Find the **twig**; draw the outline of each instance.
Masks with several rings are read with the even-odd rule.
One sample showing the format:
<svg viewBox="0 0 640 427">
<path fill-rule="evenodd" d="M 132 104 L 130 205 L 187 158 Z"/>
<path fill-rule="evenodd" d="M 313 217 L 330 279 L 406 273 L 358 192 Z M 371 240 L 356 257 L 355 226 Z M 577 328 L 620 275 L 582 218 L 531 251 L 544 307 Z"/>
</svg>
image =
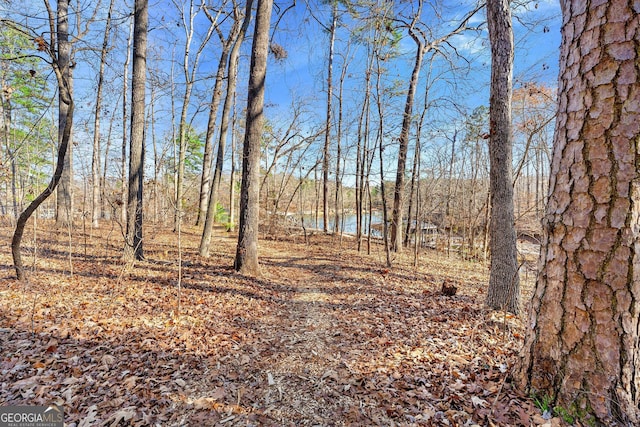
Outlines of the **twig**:
<svg viewBox="0 0 640 427">
<path fill-rule="evenodd" d="M 505 383 L 508 376 L 510 375 L 513 368 L 510 369 L 510 370 L 506 372 L 502 380 L 499 388 L 497 392 L 491 407 L 491 411 L 490 414 L 492 415 L 494 411 L 496 405 Z"/>
<path fill-rule="evenodd" d="M 35 308 L 38 297 L 38 296 L 37 292 L 34 296 L 32 307 L 31 316 L 31 327 L 32 335 L 35 336 L 35 326 L 34 324 Z"/>
<path fill-rule="evenodd" d="M 69 271 L 70 277 L 73 277 L 73 257 L 72 250 L 73 252 L 72 232 L 71 230 L 72 226 L 73 218 L 72 220 L 71 214 L 68 209 L 66 209 L 67 213 L 67 229 L 68 233 L 69 251 Z"/>
</svg>

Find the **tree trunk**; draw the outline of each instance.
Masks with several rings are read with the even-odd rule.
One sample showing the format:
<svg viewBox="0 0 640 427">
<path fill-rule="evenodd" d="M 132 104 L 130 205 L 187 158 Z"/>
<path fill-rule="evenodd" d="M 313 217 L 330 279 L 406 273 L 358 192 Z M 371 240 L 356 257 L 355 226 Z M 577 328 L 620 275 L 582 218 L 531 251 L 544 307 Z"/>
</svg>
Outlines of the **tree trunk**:
<svg viewBox="0 0 640 427">
<path fill-rule="evenodd" d="M 414 154 L 412 168 L 411 180 L 409 194 L 410 194 L 407 215 L 408 220 L 404 232 L 403 243 L 406 248 L 409 244 L 412 226 L 412 217 L 414 206 L 414 196 L 416 188 L 416 184 L 419 179 L 417 175 L 420 152 L 420 134 L 422 123 L 419 123 L 417 127 L 416 141 L 414 148 Z M 422 225 L 415 221 L 415 237 L 417 240 L 418 229 Z M 417 213 L 417 206 L 416 211 Z"/>
<path fill-rule="evenodd" d="M 140 260 L 144 259 L 143 244 L 143 194 L 145 106 L 146 63 L 147 47 L 148 17 L 148 0 L 135 0 L 134 11 L 133 65 L 132 76 L 132 98 L 130 140 L 129 175 L 128 185 L 126 241 L 124 253 L 124 257 L 127 261 Z"/>
<path fill-rule="evenodd" d="M 399 139 L 399 147 L 393 206 L 391 225 L 391 238 L 390 243 L 392 251 L 401 251 L 403 243 L 402 225 L 404 205 L 404 188 L 406 163 L 409 140 L 409 132 L 411 124 L 414 98 L 424 54 L 424 48 L 423 44 L 417 35 L 415 35 L 411 26 L 409 32 L 417 46 L 416 55 L 413 69 L 407 94 L 403 116 L 403 121 Z"/>
<path fill-rule="evenodd" d="M 94 125 L 93 149 L 91 166 L 92 174 L 92 215 L 92 226 L 97 228 L 99 219 L 101 216 L 101 211 L 100 194 L 101 196 L 100 163 L 101 148 L 100 139 L 100 118 L 102 103 L 102 96 L 106 58 L 108 50 L 109 36 L 111 28 L 111 18 L 114 0 L 111 0 L 109 5 L 101 53 L 98 80 L 96 98 Z"/>
<path fill-rule="evenodd" d="M 193 25 L 194 13 L 194 7 L 193 0 L 191 0 L 188 18 L 185 14 L 184 10 L 180 11 L 184 30 L 185 30 L 185 40 L 183 62 L 183 73 L 185 80 L 185 91 L 183 97 L 179 124 L 178 141 L 178 162 L 176 188 L 176 196 L 174 214 L 174 232 L 179 232 L 183 206 L 184 171 L 187 146 L 187 113 L 193 86 L 193 80 L 190 79 L 189 66 L 191 44 L 193 37 L 194 29 Z"/>
<path fill-rule="evenodd" d="M 529 325 L 517 378 L 522 389 L 550 399 L 552 405 L 563 408 L 587 425 L 640 425 L 640 384 L 637 372 L 640 356 L 640 313 L 638 303 L 640 291 L 640 163 L 640 73 L 638 69 L 640 37 L 637 4 L 619 0 L 607 2 L 591 3 L 568 1 L 562 3 L 564 19 L 562 36 L 558 110 L 551 167 L 550 195 L 543 223 L 545 234 L 541 255 L 541 268 L 532 301 Z"/>
<path fill-rule="evenodd" d="M 205 141 L 202 172 L 201 177 L 199 203 L 199 210 L 196 225 L 200 224 L 205 220 L 208 206 L 210 193 L 213 150 L 213 140 L 215 129 L 217 112 L 222 96 L 222 86 L 224 79 L 225 71 L 227 67 L 229 55 L 233 40 L 237 38 L 236 22 L 229 34 L 227 40 L 222 41 L 222 49 L 215 80 L 209 111 Z"/>
<path fill-rule="evenodd" d="M 192 89 L 192 85 L 187 82 L 181 110 L 178 139 L 178 162 L 176 188 L 176 195 L 174 217 L 174 227 L 173 231 L 177 232 L 182 215 L 183 208 L 184 170 L 187 146 L 187 113 L 188 105 Z"/>
<path fill-rule="evenodd" d="M 51 45 L 58 45 L 58 54 L 51 52 L 52 60 L 51 64 L 57 80 L 60 105 L 65 110 L 64 123 L 57 124 L 63 131 L 59 133 L 60 141 L 58 149 L 56 166 L 49 185 L 34 199 L 20 215 L 17 219 L 14 233 L 11 244 L 13 262 L 16 273 L 17 279 L 22 281 L 26 279 L 21 256 L 21 244 L 25 226 L 29 219 L 36 210 L 56 189 L 62 177 L 65 163 L 66 154 L 68 153 L 73 123 L 73 115 L 74 109 L 73 94 L 71 90 L 71 81 L 65 73 L 65 69 L 61 68 L 59 62 L 60 49 L 59 42 L 59 38 L 56 42 L 56 35 L 51 33 Z M 50 22 L 50 26 L 53 26 L 53 15 L 51 10 L 47 7 Z M 66 11 L 63 15 L 66 21 Z M 58 14 L 58 23 L 60 19 L 60 14 Z M 61 114 L 58 119 L 62 119 Z"/>
<path fill-rule="evenodd" d="M 273 0 L 258 0 L 251 59 L 247 104 L 247 111 L 243 152 L 243 163 L 240 202 L 240 217 L 238 242 L 234 268 L 241 273 L 255 275 L 259 274 L 258 253 L 259 197 L 260 150 L 264 120 L 264 98 L 269 40 L 269 31 Z"/>
<path fill-rule="evenodd" d="M 411 223 L 412 213 L 415 206 L 415 240 L 414 263 L 417 263 L 418 230 L 422 228 L 422 221 L 419 221 L 419 214 L 420 208 L 419 203 L 420 173 L 421 139 L 422 131 L 424 124 L 425 118 L 429 109 L 430 100 L 431 76 L 434 55 L 432 55 L 430 60 L 424 97 L 423 102 L 423 107 L 418 121 L 416 127 L 416 140 L 414 150 L 414 155 L 412 169 L 412 173 L 410 189 L 410 194 L 407 219 L 409 219 L 408 223 L 405 228 L 404 241 L 405 246 L 409 245 L 410 239 Z"/>
<path fill-rule="evenodd" d="M 101 190 L 101 195 L 100 197 L 102 205 L 101 207 L 102 217 L 106 219 L 107 205 L 107 194 L 106 189 L 107 175 L 107 171 L 109 163 L 109 157 L 111 145 L 113 130 L 114 121 L 117 110 L 115 107 L 112 112 L 106 137 L 106 142 L 104 152 L 104 156 L 102 168 L 101 182 L 100 186 Z M 112 208 L 110 219 L 113 220 L 117 212 Z"/>
<path fill-rule="evenodd" d="M 376 102 L 378 113 L 378 121 L 377 138 L 380 173 L 380 193 L 382 201 L 382 225 L 383 239 L 385 252 L 386 266 L 391 268 L 391 260 L 390 253 L 391 249 L 389 239 L 387 202 L 384 175 L 384 113 L 382 100 L 384 95 L 384 90 L 382 86 L 382 78 L 384 70 L 381 64 L 381 58 L 377 53 L 376 58 Z M 370 221 L 370 231 L 371 229 L 371 208 L 369 215 Z M 371 232 L 369 232 L 369 240 L 370 242 Z"/>
<path fill-rule="evenodd" d="M 235 113 L 236 109 L 236 101 L 237 93 L 234 97 L 232 125 L 231 144 L 231 157 L 230 161 L 231 165 L 230 169 L 229 186 L 229 223 L 227 231 L 234 231 L 235 227 L 236 203 L 235 179 L 236 165 L 236 132 L 237 114 Z"/>
<path fill-rule="evenodd" d="M 153 214 L 152 223 L 157 224 L 159 216 L 159 179 L 161 163 L 158 154 L 158 150 L 156 134 L 155 117 L 155 104 L 156 100 L 155 87 L 152 85 L 150 92 L 149 113 L 149 118 L 151 134 L 151 145 L 153 149 L 153 187 L 152 191 L 153 197 Z"/>
<path fill-rule="evenodd" d="M 329 158 L 330 138 L 332 114 L 333 82 L 333 65 L 335 40 L 337 24 L 338 2 L 333 0 L 332 9 L 332 20 L 329 29 L 330 40 L 329 45 L 329 50 L 327 82 L 327 104 L 324 145 L 323 150 L 323 160 L 322 164 L 323 174 L 323 230 L 326 234 L 329 230 L 328 220 L 329 218 L 329 171 L 330 163 Z"/>
<path fill-rule="evenodd" d="M 451 204 L 453 189 L 453 167 L 456 160 L 455 155 L 455 151 L 457 139 L 457 129 L 454 129 L 452 140 L 452 146 L 447 181 L 447 195 L 445 204 L 444 221 L 447 232 L 447 256 L 450 256 L 452 239 L 453 222 L 451 212 Z"/>
<path fill-rule="evenodd" d="M 491 220 L 490 231 L 491 261 L 489 285 L 486 301 L 487 307 L 519 313 L 519 284 L 513 199 L 512 142 L 511 107 L 513 60 L 514 45 L 509 0 L 488 0 L 487 5 L 487 19 L 492 52 L 490 108 L 490 166 Z"/>
<path fill-rule="evenodd" d="M 185 43 L 183 61 L 183 73 L 185 80 L 185 91 L 182 104 L 179 128 L 179 141 L 178 170 L 176 186 L 176 199 L 174 221 L 174 231 L 178 231 L 182 216 L 184 192 L 184 172 L 186 158 L 187 146 L 187 130 L 187 116 L 190 100 L 194 85 L 200 56 L 208 42 L 216 26 L 217 18 L 209 15 L 210 25 L 202 40 L 191 65 L 190 64 L 190 57 L 191 45 L 194 34 L 194 21 L 198 12 L 194 12 L 194 1 L 190 0 L 189 7 L 188 17 L 182 9 L 181 15 L 185 32 Z"/>
<path fill-rule="evenodd" d="M 373 68 L 373 55 L 369 53 L 365 72 L 364 97 L 358 120 L 357 150 L 356 181 L 355 195 L 356 203 L 356 227 L 357 249 L 359 253 L 361 249 L 365 225 L 365 201 L 367 183 L 369 176 L 370 167 L 367 167 L 369 160 L 369 148 L 368 144 L 369 140 L 370 117 L 371 79 Z"/>
<path fill-rule="evenodd" d="M 58 66 L 62 75 L 66 82 L 69 91 L 72 92 L 71 69 L 71 44 L 69 40 L 69 0 L 61 0 L 57 2 L 57 39 L 58 53 L 57 58 Z M 63 157 L 64 161 L 64 167 L 57 190 L 56 223 L 59 226 L 66 226 L 73 222 L 72 189 L 72 143 L 67 144 L 67 151 Z M 65 125 L 67 118 L 69 105 L 62 100 L 63 94 L 59 93 L 58 130 L 58 144 L 60 145 L 62 141 Z"/>
<path fill-rule="evenodd" d="M 343 172 L 341 172 L 342 142 L 343 115 L 343 110 L 344 104 L 343 99 L 344 87 L 344 83 L 346 79 L 349 63 L 348 59 L 349 55 L 350 46 L 349 44 L 347 53 L 344 55 L 339 84 L 338 95 L 338 112 L 336 138 L 336 179 L 335 198 L 334 229 L 335 234 L 342 231 L 340 222 L 341 216 L 341 211 L 344 210 L 344 201 L 342 195 L 342 178 Z M 342 206 L 339 211 L 338 206 Z"/>
<path fill-rule="evenodd" d="M 124 225 L 127 221 L 127 199 L 128 201 L 127 190 L 128 187 L 126 178 L 127 174 L 127 134 L 128 108 L 128 99 L 127 95 L 128 91 L 128 74 L 131 55 L 131 51 L 133 47 L 134 25 L 134 20 L 130 18 L 129 25 L 129 35 L 127 41 L 127 54 L 124 62 L 123 81 L 123 90 L 122 95 L 123 99 L 122 108 L 123 112 L 122 119 L 122 127 L 121 166 L 122 171 L 121 194 L 122 209 L 121 210 L 121 220 Z"/>
<path fill-rule="evenodd" d="M 67 107 L 66 110 L 65 125 L 63 129 L 61 143 L 58 150 L 58 158 L 55 171 L 49 184 L 41 194 L 36 197 L 20 215 L 17 220 L 15 229 L 11 244 L 12 254 L 17 279 L 23 281 L 26 277 L 20 251 L 22 238 L 26 224 L 29 219 L 39 206 L 53 193 L 61 179 L 65 161 L 65 155 L 68 151 L 68 145 L 70 142 L 74 105 L 71 96 L 66 87 L 59 87 L 60 92 L 66 92 L 63 96 L 63 101 Z"/>
<path fill-rule="evenodd" d="M 19 213 L 16 180 L 17 182 L 17 163 L 15 150 L 12 150 L 11 135 L 12 112 L 11 95 L 9 91 L 3 91 L 0 95 L 2 102 L 0 106 L 2 110 L 3 128 L 3 139 L 4 139 L 8 162 L 10 163 L 11 175 L 11 190 L 13 213 L 13 221 L 17 220 Z M 0 83 L 3 87 L 7 86 L 3 79 Z M 0 164 L 3 164 L 4 159 L 0 159 Z"/>
<path fill-rule="evenodd" d="M 227 78 L 227 88 L 222 113 L 218 148 L 213 178 L 210 187 L 205 222 L 199 249 L 200 256 L 208 257 L 212 231 L 216 213 L 217 197 L 219 190 L 224 160 L 225 148 L 228 132 L 230 115 L 234 105 L 235 94 L 236 90 L 238 65 L 239 61 L 239 52 L 251 19 L 252 0 L 247 0 L 244 20 L 240 30 L 232 30 L 233 36 L 233 46 L 229 56 Z"/>
</svg>

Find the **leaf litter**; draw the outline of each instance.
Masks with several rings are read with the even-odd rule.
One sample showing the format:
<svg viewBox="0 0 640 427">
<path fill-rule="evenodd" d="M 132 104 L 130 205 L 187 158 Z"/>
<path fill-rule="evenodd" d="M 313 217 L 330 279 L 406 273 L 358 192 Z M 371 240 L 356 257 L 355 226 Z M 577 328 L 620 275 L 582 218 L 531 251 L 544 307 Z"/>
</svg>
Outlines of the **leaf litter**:
<svg viewBox="0 0 640 427">
<path fill-rule="evenodd" d="M 527 426 L 541 424 L 540 409 L 513 387 L 510 376 L 524 335 L 521 319 L 508 314 L 488 311 L 483 307 L 487 270 L 482 264 L 457 260 L 436 252 L 423 252 L 415 269 L 410 255 L 397 255 L 392 268 L 383 267 L 381 249 L 374 246 L 372 256 L 354 250 L 352 241 L 315 235 L 308 244 L 296 237 L 260 241 L 262 276 L 253 278 L 236 273 L 231 268 L 236 245 L 233 236 L 218 231 L 210 259 L 197 256 L 198 234 L 195 228 L 183 234 L 181 291 L 179 295 L 176 235 L 159 228 L 147 233 L 146 258 L 131 268 L 124 268 L 117 245 L 107 240 L 108 230 L 96 230 L 86 239 L 75 236 L 72 276 L 69 267 L 67 231 L 48 230 L 49 236 L 38 243 L 39 254 L 27 284 L 14 281 L 8 247 L 0 255 L 0 405 L 63 405 L 67 426 L 299 425 L 402 426 Z M 455 295 L 447 296 L 440 292 L 444 281 L 457 287 Z M 0 229 L 8 242 L 10 229 Z"/>
</svg>

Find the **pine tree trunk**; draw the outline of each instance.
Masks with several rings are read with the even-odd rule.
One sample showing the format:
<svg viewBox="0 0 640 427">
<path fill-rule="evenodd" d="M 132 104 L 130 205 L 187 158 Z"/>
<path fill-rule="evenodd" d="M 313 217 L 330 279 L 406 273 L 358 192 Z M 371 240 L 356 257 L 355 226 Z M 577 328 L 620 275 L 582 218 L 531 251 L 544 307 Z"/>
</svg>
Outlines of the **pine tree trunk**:
<svg viewBox="0 0 640 427">
<path fill-rule="evenodd" d="M 614 0 L 607 2 L 564 1 L 559 87 L 559 101 L 551 168 L 550 195 L 544 219 L 545 236 L 541 253 L 541 268 L 532 301 L 528 331 L 517 378 L 522 388 L 532 393 L 550 398 L 552 405 L 561 407 L 583 420 L 583 425 L 640 425 L 640 379 L 637 374 L 640 357 L 640 313 L 638 303 L 640 292 L 640 88 L 640 43 L 639 6 L 631 2 Z"/>
<path fill-rule="evenodd" d="M 513 57 L 514 47 L 509 0 L 487 0 L 487 19 L 492 51 L 490 109 L 490 178 L 491 208 L 490 231 L 491 261 L 489 285 L 486 302 L 489 308 L 519 313 L 519 284 L 513 199 L 512 142 L 511 108 L 512 88 Z"/>
<path fill-rule="evenodd" d="M 255 275 L 259 274 L 258 253 L 259 197 L 260 150 L 264 120 L 264 98 L 268 51 L 270 22 L 273 0 L 258 0 L 251 58 L 247 105 L 247 113 L 243 154 L 242 180 L 240 202 L 239 234 L 234 268 L 241 273 Z"/>
</svg>

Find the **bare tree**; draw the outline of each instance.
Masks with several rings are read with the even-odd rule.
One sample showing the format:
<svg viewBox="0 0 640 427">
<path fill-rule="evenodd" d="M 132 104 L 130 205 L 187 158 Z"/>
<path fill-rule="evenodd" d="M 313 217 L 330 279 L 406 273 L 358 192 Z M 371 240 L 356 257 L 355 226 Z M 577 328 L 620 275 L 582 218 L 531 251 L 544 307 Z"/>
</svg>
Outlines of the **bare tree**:
<svg viewBox="0 0 640 427">
<path fill-rule="evenodd" d="M 337 98 L 338 104 L 338 111 L 336 135 L 336 143 L 335 188 L 335 195 L 334 232 L 337 233 L 341 231 L 341 225 L 340 223 L 341 213 L 344 209 L 343 191 L 342 180 L 344 172 L 341 168 L 342 156 L 342 147 L 344 116 L 344 86 L 347 76 L 348 68 L 353 57 L 351 50 L 351 44 L 349 43 L 345 51 L 342 55 L 342 65 L 340 75 Z M 340 205 L 342 201 L 342 206 Z"/>
<path fill-rule="evenodd" d="M 239 22 L 236 18 L 226 38 L 223 35 L 222 31 L 217 26 L 216 28 L 221 44 L 221 51 L 216 73 L 209 110 L 203 158 L 203 162 L 200 186 L 199 207 L 196 225 L 201 224 L 205 219 L 209 202 L 209 198 L 212 175 L 213 141 L 216 125 L 216 120 L 218 108 L 222 97 L 222 87 L 225 75 L 225 70 L 227 70 L 230 51 L 237 37 L 241 27 Z M 211 21 L 214 18 L 205 6 L 205 12 Z M 234 0 L 234 12 L 238 6 Z"/>
<path fill-rule="evenodd" d="M 93 150 L 91 167 L 92 169 L 92 212 L 91 216 L 92 220 L 92 226 L 98 226 L 98 222 L 101 215 L 101 205 L 100 200 L 101 190 L 100 167 L 100 155 L 101 151 L 100 134 L 100 120 L 105 69 L 111 26 L 112 13 L 115 0 L 110 0 L 105 27 L 104 36 L 101 50 L 96 97 L 94 124 Z"/>
<path fill-rule="evenodd" d="M 406 28 L 411 38 L 416 44 L 416 55 L 407 93 L 404 109 L 402 126 L 399 138 L 399 147 L 392 216 L 390 225 L 391 231 L 390 245 L 392 250 L 401 251 L 403 242 L 402 228 L 402 218 L 404 210 L 405 174 L 407 154 L 409 143 L 409 133 L 413 117 L 413 104 L 425 53 L 438 50 L 440 46 L 456 35 L 475 28 L 469 26 L 469 22 L 482 6 L 477 6 L 465 16 L 453 30 L 441 36 L 429 40 L 428 33 L 419 26 L 422 13 L 423 1 L 420 0 L 410 22 L 401 21 Z"/>
<path fill-rule="evenodd" d="M 71 0 L 58 0 L 56 7 L 56 28 L 59 66 L 67 82 L 69 91 L 73 94 L 74 87 L 73 80 L 73 71 L 75 67 L 75 52 L 73 45 L 85 37 L 89 31 L 89 27 L 94 21 L 101 4 L 100 0 L 95 3 L 92 16 L 83 21 L 80 10 L 74 10 Z M 70 225 L 73 221 L 73 144 L 69 144 L 67 148 L 68 151 L 65 156 L 65 164 L 60 183 L 57 188 L 56 225 Z M 64 128 L 64 123 L 66 119 L 68 104 L 59 99 L 59 119 L 58 140 L 60 144 Z M 48 0 L 44 0 L 50 22 L 53 17 L 53 12 Z M 70 36 L 70 16 L 74 17 L 75 30 L 73 36 Z M 73 131 L 70 135 L 72 139 Z"/>
<path fill-rule="evenodd" d="M 195 30 L 194 23 L 197 14 L 200 9 L 195 10 L 194 0 L 189 0 L 187 8 L 184 4 L 180 5 L 174 0 L 174 4 L 178 10 L 179 8 L 186 39 L 185 42 L 183 60 L 183 73 L 185 81 L 185 90 L 183 98 L 179 124 L 178 145 L 178 166 L 176 188 L 176 201 L 174 221 L 174 231 L 178 231 L 178 223 L 181 219 L 183 201 L 185 160 L 187 148 L 187 116 L 191 95 L 195 81 L 195 75 L 198 68 L 199 59 L 211 36 L 217 24 L 217 19 L 220 13 L 210 19 L 210 25 L 197 50 L 192 63 L 190 63 L 191 57 L 191 46 Z"/>
<path fill-rule="evenodd" d="M 127 132 L 127 122 L 129 118 L 128 109 L 128 88 L 129 80 L 128 75 L 131 56 L 131 52 L 133 48 L 134 24 L 134 19 L 129 19 L 129 34 L 127 40 L 127 46 L 126 55 L 123 68 L 123 80 L 122 103 L 122 133 L 121 156 L 121 171 L 122 175 L 121 188 L 121 196 L 122 208 L 120 213 L 122 223 L 126 225 L 127 219 L 127 205 L 128 195 L 127 197 L 128 183 L 126 178 L 127 174 L 127 147 L 128 143 Z"/>
<path fill-rule="evenodd" d="M 231 114 L 235 101 L 237 76 L 240 48 L 247 30 L 250 23 L 251 17 L 252 0 L 247 0 L 245 9 L 245 13 L 242 25 L 238 30 L 231 30 L 234 35 L 233 44 L 228 60 L 227 87 L 222 114 L 219 139 L 214 173 L 212 182 L 210 186 L 205 222 L 199 249 L 200 256 L 208 256 L 213 226 L 215 219 L 216 207 L 221 178 L 224 159 L 225 147 L 228 134 L 229 123 Z M 240 15 L 236 6 L 235 9 L 235 22 L 234 27 L 238 26 L 240 22 Z M 234 204 L 232 199 L 229 204 Z"/>
<path fill-rule="evenodd" d="M 325 133 L 324 139 L 323 158 L 322 166 L 323 174 L 323 230 L 326 234 L 329 230 L 328 222 L 329 216 L 329 170 L 330 164 L 329 153 L 331 133 L 332 109 L 333 87 L 333 72 L 334 50 L 338 16 L 338 0 L 332 0 L 331 24 L 327 29 L 329 32 L 329 53 L 327 69 L 327 93 Z"/>
</svg>

